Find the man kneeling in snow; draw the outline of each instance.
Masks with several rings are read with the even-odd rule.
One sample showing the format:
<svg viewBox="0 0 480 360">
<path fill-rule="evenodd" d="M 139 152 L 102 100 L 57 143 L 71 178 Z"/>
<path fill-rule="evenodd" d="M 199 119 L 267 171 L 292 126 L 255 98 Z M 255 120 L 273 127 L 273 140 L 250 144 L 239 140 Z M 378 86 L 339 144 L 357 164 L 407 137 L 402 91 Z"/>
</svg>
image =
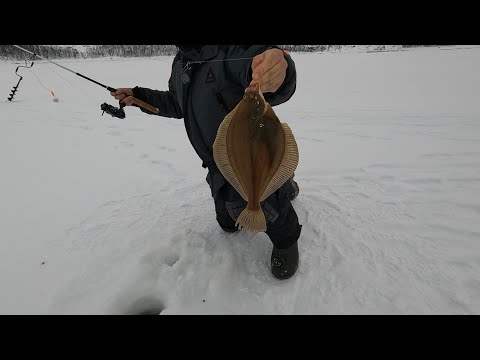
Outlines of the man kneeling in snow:
<svg viewBox="0 0 480 360">
<path fill-rule="evenodd" d="M 215 164 L 213 157 L 213 146 L 219 126 L 225 117 L 243 98 L 245 90 L 250 84 L 258 83 L 267 102 L 273 107 L 289 100 L 296 90 L 296 74 L 295 65 L 291 57 L 276 46 L 270 45 L 177 45 L 178 50 L 173 62 L 168 92 L 139 87 L 129 88 L 121 88 L 110 94 L 127 105 L 137 106 L 133 103 L 133 97 L 144 101 L 158 108 L 160 116 L 184 119 L 187 134 L 192 145 L 203 163 L 203 167 L 208 169 L 207 181 L 214 199 L 217 220 L 223 231 L 236 232 L 235 222 L 247 203 L 225 179 Z M 297 242 L 302 228 L 291 202 L 298 195 L 299 189 L 293 177 L 264 201 L 263 208 L 267 222 L 267 234 L 272 242 L 271 271 L 277 279 L 287 279 L 294 275 L 297 269 L 299 259 Z M 144 113 L 152 114 L 147 110 L 141 108 Z"/>
</svg>

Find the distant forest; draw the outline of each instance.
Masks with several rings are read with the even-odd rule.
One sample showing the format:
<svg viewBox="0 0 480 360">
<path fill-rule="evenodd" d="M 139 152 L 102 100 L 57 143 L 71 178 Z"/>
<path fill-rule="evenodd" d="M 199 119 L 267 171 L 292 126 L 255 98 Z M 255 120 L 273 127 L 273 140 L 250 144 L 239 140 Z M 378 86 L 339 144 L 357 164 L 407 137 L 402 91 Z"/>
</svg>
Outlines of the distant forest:
<svg viewBox="0 0 480 360">
<path fill-rule="evenodd" d="M 172 55 L 176 53 L 176 47 L 173 45 L 96 45 L 78 46 L 74 47 L 70 46 L 42 45 L 18 45 L 24 48 L 48 59 L 71 58 L 88 58 L 111 57 L 143 57 L 167 55 Z M 23 51 L 10 45 L 0 45 L 0 57 L 11 59 L 18 59 L 22 60 L 28 58 L 30 55 Z M 80 52 L 76 47 L 82 48 Z"/>
<path fill-rule="evenodd" d="M 173 45 L 79 45 L 75 46 L 55 45 L 19 45 L 26 49 L 49 59 L 68 58 L 88 58 L 111 57 L 138 57 L 165 56 L 174 55 L 177 48 Z M 354 47 L 354 45 L 280 45 L 283 49 L 294 52 L 337 51 L 345 47 Z M 0 45 L 0 58 L 21 60 L 28 59 L 30 56 L 21 50 L 9 45 Z M 371 45 L 377 50 L 384 50 L 391 45 Z M 425 46 L 438 46 L 436 45 L 400 45 L 400 47 Z"/>
</svg>

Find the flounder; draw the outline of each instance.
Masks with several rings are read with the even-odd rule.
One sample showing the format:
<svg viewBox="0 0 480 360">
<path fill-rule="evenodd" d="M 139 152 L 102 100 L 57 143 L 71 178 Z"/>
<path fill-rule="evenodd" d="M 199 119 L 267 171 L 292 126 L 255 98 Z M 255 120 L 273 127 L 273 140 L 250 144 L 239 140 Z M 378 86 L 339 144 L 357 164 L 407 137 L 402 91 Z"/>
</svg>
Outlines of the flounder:
<svg viewBox="0 0 480 360">
<path fill-rule="evenodd" d="M 213 147 L 213 153 L 215 162 L 220 171 L 226 179 L 236 190 L 247 203 L 247 206 L 239 216 L 235 224 L 239 229 L 243 229 L 253 232 L 265 232 L 267 228 L 265 216 L 262 210 L 261 203 L 284 184 L 294 173 L 298 165 L 299 159 L 298 147 L 290 127 L 285 123 L 281 123 L 270 105 L 265 99 L 257 83 L 248 87 L 243 98 L 233 110 L 225 117 L 218 130 Z"/>
</svg>

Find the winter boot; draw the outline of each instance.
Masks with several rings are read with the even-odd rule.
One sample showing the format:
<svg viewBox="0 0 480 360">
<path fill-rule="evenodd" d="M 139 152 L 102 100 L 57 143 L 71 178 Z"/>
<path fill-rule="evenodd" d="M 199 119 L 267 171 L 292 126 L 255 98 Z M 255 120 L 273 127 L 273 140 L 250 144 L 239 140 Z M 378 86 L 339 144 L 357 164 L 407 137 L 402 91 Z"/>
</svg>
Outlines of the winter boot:
<svg viewBox="0 0 480 360">
<path fill-rule="evenodd" d="M 299 261 L 298 245 L 296 241 L 290 248 L 286 249 L 278 249 L 274 246 L 272 251 L 271 262 L 271 272 L 276 278 L 280 280 L 284 280 L 289 278 L 293 276 L 297 270 Z"/>
</svg>

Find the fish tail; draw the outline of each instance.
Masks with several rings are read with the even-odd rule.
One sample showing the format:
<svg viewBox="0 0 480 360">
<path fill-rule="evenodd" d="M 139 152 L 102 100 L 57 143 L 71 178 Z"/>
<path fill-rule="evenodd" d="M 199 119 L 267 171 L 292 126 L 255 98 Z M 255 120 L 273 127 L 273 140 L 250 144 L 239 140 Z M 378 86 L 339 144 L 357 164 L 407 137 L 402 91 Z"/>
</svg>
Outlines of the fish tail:
<svg viewBox="0 0 480 360">
<path fill-rule="evenodd" d="M 257 209 L 252 209 L 247 206 L 242 212 L 239 216 L 236 222 L 235 226 L 242 230 L 245 230 L 256 233 L 259 232 L 266 232 L 267 228 L 265 216 L 260 205 Z"/>
</svg>

